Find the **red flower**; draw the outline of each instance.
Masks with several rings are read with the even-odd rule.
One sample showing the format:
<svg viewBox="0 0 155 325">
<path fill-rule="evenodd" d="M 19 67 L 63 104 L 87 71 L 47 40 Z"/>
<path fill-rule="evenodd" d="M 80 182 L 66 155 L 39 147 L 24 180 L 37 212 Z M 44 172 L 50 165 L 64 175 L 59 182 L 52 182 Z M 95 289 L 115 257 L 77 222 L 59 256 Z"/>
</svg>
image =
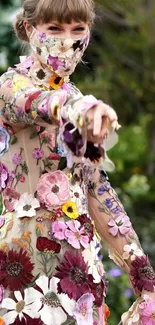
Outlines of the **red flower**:
<svg viewBox="0 0 155 325">
<path fill-rule="evenodd" d="M 131 268 L 130 272 L 131 280 L 135 289 L 136 293 L 138 293 L 142 291 L 142 289 L 144 289 L 152 292 L 154 291 L 155 281 L 155 275 L 153 269 L 150 264 L 149 260 L 147 256 L 143 256 L 139 257 L 136 256 L 135 260 L 131 263 Z"/>
<path fill-rule="evenodd" d="M 50 155 L 48 157 L 49 160 L 55 160 L 60 161 L 61 160 L 61 156 L 59 154 L 55 153 L 50 153 Z"/>
<path fill-rule="evenodd" d="M 55 253 L 59 253 L 61 249 L 61 245 L 58 243 L 54 241 L 50 240 L 46 237 L 39 237 L 38 239 L 37 237 L 37 242 L 36 246 L 39 251 L 47 251 L 45 250 Z"/>
<path fill-rule="evenodd" d="M 44 325 L 41 319 L 33 319 L 29 317 L 25 314 L 24 315 L 25 319 L 23 318 L 20 320 L 18 316 L 15 321 L 12 325 Z"/>
<path fill-rule="evenodd" d="M 84 260 L 83 256 L 82 256 L 81 252 L 76 252 L 78 253 L 74 254 L 71 252 L 66 251 L 65 253 L 63 262 L 58 266 L 57 265 L 56 269 L 58 272 L 54 275 L 60 279 L 60 281 L 58 284 L 58 293 L 64 293 L 68 294 L 69 298 L 73 299 L 77 301 L 84 293 L 86 293 L 90 292 L 89 281 L 88 271 L 88 267 Z"/>
<path fill-rule="evenodd" d="M 89 219 L 88 216 L 86 214 L 82 214 L 78 219 L 78 220 L 84 228 L 86 233 L 89 238 L 89 244 L 92 240 L 94 235 L 94 228 L 92 224 L 90 217 Z"/>
<path fill-rule="evenodd" d="M 21 176 L 20 181 L 22 183 L 26 182 L 25 181 L 25 177 L 23 176 Z"/>
<path fill-rule="evenodd" d="M 25 104 L 25 112 L 28 113 L 30 112 L 32 103 L 35 99 L 37 99 L 42 92 L 40 91 L 37 92 L 29 95 L 28 99 Z"/>
<path fill-rule="evenodd" d="M 63 215 L 63 213 L 61 209 L 59 207 L 56 211 L 56 218 L 61 218 Z"/>
<path fill-rule="evenodd" d="M 0 281 L 6 289 L 8 286 L 10 290 L 13 291 L 18 290 L 22 288 L 31 283 L 33 276 L 31 272 L 32 272 L 33 268 L 33 264 L 32 264 L 30 259 L 26 252 L 22 249 L 18 252 L 14 250 L 11 250 L 6 254 L 2 252 L 4 251 L 0 251 Z"/>
<path fill-rule="evenodd" d="M 99 283 L 95 283 L 93 282 L 93 278 L 90 274 L 89 279 L 90 277 L 90 282 L 91 292 L 93 295 L 95 299 L 95 304 L 99 307 L 103 304 L 104 296 L 104 282 L 102 281 Z"/>
</svg>

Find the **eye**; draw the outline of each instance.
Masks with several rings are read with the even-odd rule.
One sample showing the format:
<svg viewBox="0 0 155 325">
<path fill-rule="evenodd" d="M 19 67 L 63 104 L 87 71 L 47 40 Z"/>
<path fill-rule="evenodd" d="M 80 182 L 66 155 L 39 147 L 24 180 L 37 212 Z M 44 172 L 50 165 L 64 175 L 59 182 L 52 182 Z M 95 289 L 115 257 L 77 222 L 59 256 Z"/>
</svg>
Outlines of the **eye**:
<svg viewBox="0 0 155 325">
<path fill-rule="evenodd" d="M 81 31 L 84 31 L 86 29 L 83 27 L 78 27 L 73 30 L 79 32 Z"/>
<path fill-rule="evenodd" d="M 59 31 L 60 29 L 58 27 L 54 26 L 50 26 L 49 28 L 48 26 L 48 30 L 55 31 Z"/>
</svg>

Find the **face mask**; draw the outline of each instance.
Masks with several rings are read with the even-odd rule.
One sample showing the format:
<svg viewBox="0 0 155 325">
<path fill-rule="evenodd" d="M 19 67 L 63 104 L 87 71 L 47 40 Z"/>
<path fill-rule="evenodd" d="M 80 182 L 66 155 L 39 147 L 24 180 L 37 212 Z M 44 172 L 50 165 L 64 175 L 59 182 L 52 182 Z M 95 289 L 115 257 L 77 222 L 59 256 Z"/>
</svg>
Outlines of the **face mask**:
<svg viewBox="0 0 155 325">
<path fill-rule="evenodd" d="M 69 76 L 73 73 L 77 65 L 80 61 L 89 43 L 90 35 L 89 29 L 86 34 L 82 38 L 77 40 L 67 39 L 61 39 L 54 36 L 48 35 L 46 33 L 40 32 L 34 28 L 30 37 L 30 41 L 29 42 L 32 49 L 37 55 L 40 62 L 47 66 L 51 70 L 61 77 Z"/>
</svg>

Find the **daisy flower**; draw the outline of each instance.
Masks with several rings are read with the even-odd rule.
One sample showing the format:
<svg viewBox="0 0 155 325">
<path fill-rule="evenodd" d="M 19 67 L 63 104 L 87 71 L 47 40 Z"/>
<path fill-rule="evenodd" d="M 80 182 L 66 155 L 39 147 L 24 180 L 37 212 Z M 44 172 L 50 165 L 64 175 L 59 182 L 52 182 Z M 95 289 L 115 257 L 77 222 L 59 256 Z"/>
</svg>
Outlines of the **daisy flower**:
<svg viewBox="0 0 155 325">
<path fill-rule="evenodd" d="M 19 201 L 16 202 L 14 208 L 16 212 L 16 217 L 19 218 L 28 217 L 32 217 L 36 215 L 36 209 L 40 207 L 40 205 L 39 201 L 35 198 L 34 198 L 32 194 L 25 193 L 21 195 Z"/>
</svg>

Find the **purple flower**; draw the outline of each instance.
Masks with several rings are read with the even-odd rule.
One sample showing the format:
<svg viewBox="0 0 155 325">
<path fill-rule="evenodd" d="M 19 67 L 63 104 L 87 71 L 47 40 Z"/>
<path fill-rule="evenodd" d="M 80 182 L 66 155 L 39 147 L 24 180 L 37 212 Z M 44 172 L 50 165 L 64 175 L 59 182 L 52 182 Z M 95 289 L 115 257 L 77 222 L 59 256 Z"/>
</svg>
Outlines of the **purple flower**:
<svg viewBox="0 0 155 325">
<path fill-rule="evenodd" d="M 115 214 L 119 214 L 121 211 L 121 209 L 117 206 L 110 211 Z"/>
<path fill-rule="evenodd" d="M 107 198 L 106 201 L 106 206 L 110 209 L 113 205 L 112 199 Z"/>
<path fill-rule="evenodd" d="M 44 153 L 42 149 L 38 148 L 34 148 L 32 152 L 32 155 L 34 159 L 42 159 L 44 155 Z"/>
<path fill-rule="evenodd" d="M 26 69 L 30 68 L 33 64 L 34 62 L 34 58 L 31 56 L 30 56 L 26 58 L 22 64 L 22 68 L 23 67 Z"/>
<path fill-rule="evenodd" d="M 84 145 L 82 137 L 79 132 L 77 128 L 76 130 L 75 128 L 75 126 L 71 123 L 70 122 L 66 124 L 64 128 L 63 137 L 65 139 L 63 139 L 68 146 L 70 150 L 74 153 L 75 156 L 80 156 L 80 151 Z M 74 132 L 73 129 L 75 129 L 75 130 Z"/>
<path fill-rule="evenodd" d="M 0 228 L 3 226 L 5 221 L 4 216 L 0 215 Z"/>
<path fill-rule="evenodd" d="M 76 320 L 77 325 L 84 325 L 93 324 L 93 303 L 95 299 L 94 298 L 93 294 L 89 293 L 85 293 L 87 294 L 82 295 L 78 300 L 76 304 L 76 306 L 73 315 Z"/>
<path fill-rule="evenodd" d="M 118 268 L 112 268 L 109 272 L 110 275 L 114 277 L 118 277 L 122 275 L 122 271 Z"/>
<path fill-rule="evenodd" d="M 39 39 L 42 44 L 46 39 L 46 34 L 44 32 L 40 32 L 38 36 Z"/>
<path fill-rule="evenodd" d="M 48 60 L 48 64 L 53 67 L 54 70 L 56 70 L 61 66 L 65 67 L 64 66 L 64 62 L 63 62 L 57 58 L 53 57 L 50 55 L 49 54 Z"/>
<path fill-rule="evenodd" d="M 98 195 L 102 195 L 104 192 L 109 190 L 111 186 L 110 187 L 110 183 L 106 183 L 108 184 L 101 186 L 98 190 Z"/>
<path fill-rule="evenodd" d="M 0 191 L 6 188 L 7 184 L 9 180 L 9 171 L 7 167 L 2 163 L 0 161 Z"/>
<path fill-rule="evenodd" d="M 119 232 L 122 235 L 124 235 L 129 232 L 131 225 L 131 223 L 129 217 L 123 214 L 121 215 L 120 215 L 115 219 L 110 219 L 109 223 L 108 221 L 108 226 L 112 227 L 111 228 L 109 231 L 110 234 L 114 236 L 116 236 Z"/>
<path fill-rule="evenodd" d="M 102 261 L 103 257 L 102 251 L 102 247 L 100 243 L 98 243 L 95 248 L 97 251 L 97 255 L 100 261 Z"/>
<path fill-rule="evenodd" d="M 4 297 L 4 291 L 5 293 L 3 285 L 0 285 L 0 301 L 1 303 Z"/>
<path fill-rule="evenodd" d="M 15 153 L 12 158 L 12 162 L 16 165 L 20 165 L 22 161 L 22 158 L 20 154 L 19 153 Z"/>
<path fill-rule="evenodd" d="M 4 153 L 8 151 L 9 145 L 10 136 L 6 130 L 6 129 L 0 126 L 0 156 L 1 158 L 4 154 Z"/>
<path fill-rule="evenodd" d="M 125 294 L 124 294 L 126 298 L 130 298 L 133 294 L 133 290 L 131 288 L 127 288 L 125 291 Z"/>
</svg>

